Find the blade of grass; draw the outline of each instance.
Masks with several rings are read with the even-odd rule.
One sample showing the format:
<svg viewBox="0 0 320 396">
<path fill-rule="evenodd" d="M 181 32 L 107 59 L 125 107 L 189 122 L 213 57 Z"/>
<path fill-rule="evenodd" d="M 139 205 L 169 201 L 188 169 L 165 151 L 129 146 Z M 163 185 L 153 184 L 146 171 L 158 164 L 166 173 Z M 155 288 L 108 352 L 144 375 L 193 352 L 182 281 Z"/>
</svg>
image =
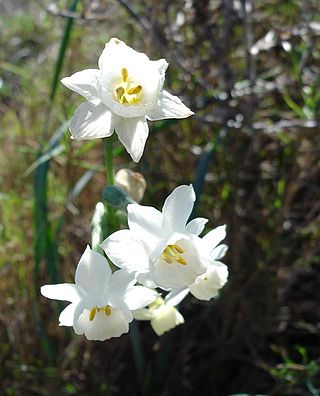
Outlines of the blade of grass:
<svg viewBox="0 0 320 396">
<path fill-rule="evenodd" d="M 48 173 L 50 166 L 50 157 L 47 160 L 42 162 L 37 166 L 34 177 L 34 273 L 34 277 L 35 295 L 37 295 L 39 288 L 40 265 L 44 259 L 47 269 L 49 281 L 52 283 L 57 283 L 59 277 L 58 272 L 58 259 L 57 242 L 49 220 L 48 211 Z M 54 72 L 49 99 L 49 106 L 42 131 L 41 144 L 37 156 L 38 161 L 45 153 L 44 147 L 46 138 L 48 134 L 48 129 L 51 111 L 57 90 L 64 59 L 69 42 L 73 24 L 73 18 L 68 18 L 66 23 Z M 43 346 L 49 358 L 53 360 L 56 355 L 54 349 L 43 332 L 39 331 L 40 338 Z M 37 328 L 41 329 L 40 317 L 37 306 L 35 303 L 34 318 Z M 53 150 L 56 146 L 56 142 L 60 141 L 61 137 L 53 136 L 49 145 L 49 150 Z M 73 0 L 69 9 L 71 11 L 75 11 L 79 0 Z"/>
<path fill-rule="evenodd" d="M 50 165 L 50 155 L 47 160 L 42 162 L 36 169 L 34 181 L 35 213 L 35 274 L 36 280 L 35 285 L 38 289 L 39 266 L 43 258 L 47 258 L 46 261 L 48 273 L 52 275 L 50 281 L 57 280 L 56 265 L 55 261 L 51 262 L 51 259 L 56 257 L 56 253 L 50 250 L 55 247 L 54 239 L 48 217 L 47 197 L 48 183 L 48 173 Z M 65 55 L 69 42 L 73 22 L 73 18 L 68 18 L 65 27 L 56 64 L 49 99 L 51 108 L 56 94 Z M 64 128 L 53 135 L 49 142 L 49 148 L 48 152 L 52 152 L 57 147 L 57 142 L 61 139 Z M 50 111 L 49 109 L 43 131 L 43 138 L 47 133 L 47 128 L 49 123 Z M 42 141 L 42 145 L 39 150 L 37 157 L 37 162 L 45 153 Z M 78 0 L 73 0 L 70 7 L 70 11 L 75 11 L 77 6 Z"/>
<path fill-rule="evenodd" d="M 97 172 L 96 170 L 92 169 L 90 169 L 85 172 L 76 183 L 68 195 L 68 198 L 66 203 L 66 207 L 73 213 L 78 213 L 78 210 L 73 204 L 74 199 L 78 196 L 83 189 L 89 182 L 94 176 Z"/>
<path fill-rule="evenodd" d="M 65 146 L 61 144 L 52 150 L 47 151 L 43 154 L 27 168 L 23 175 L 25 177 L 29 176 L 34 170 L 42 164 L 49 161 L 53 158 L 61 154 L 65 150 Z"/>
<path fill-rule="evenodd" d="M 213 142 L 208 144 L 207 147 L 200 157 L 197 167 L 195 176 L 192 184 L 194 188 L 196 196 L 196 200 L 190 218 L 190 220 L 196 217 L 197 213 L 197 209 L 199 204 L 201 195 L 203 191 L 205 181 L 205 177 L 208 171 L 210 165 L 214 157 L 214 154 L 221 142 L 221 138 L 227 133 L 227 129 L 225 128 L 215 135 Z"/>
<path fill-rule="evenodd" d="M 59 83 L 60 76 L 64 62 L 65 54 L 69 44 L 70 38 L 71 33 L 74 21 L 74 18 L 67 18 L 66 24 L 65 26 L 63 38 L 61 43 L 59 52 L 55 68 L 54 75 L 52 82 L 51 88 L 50 101 L 53 102 L 54 100 Z M 79 0 L 73 0 L 69 9 L 69 11 L 74 12 L 76 11 L 77 5 Z"/>
</svg>

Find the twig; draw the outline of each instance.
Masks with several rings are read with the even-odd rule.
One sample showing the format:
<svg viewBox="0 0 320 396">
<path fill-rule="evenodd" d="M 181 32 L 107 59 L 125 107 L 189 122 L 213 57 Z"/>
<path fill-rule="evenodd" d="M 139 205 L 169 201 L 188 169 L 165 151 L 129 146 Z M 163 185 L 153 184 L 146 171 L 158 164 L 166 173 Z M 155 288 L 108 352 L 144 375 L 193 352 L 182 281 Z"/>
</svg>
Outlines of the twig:
<svg viewBox="0 0 320 396">
<path fill-rule="evenodd" d="M 190 63 L 184 60 L 179 51 L 176 48 L 175 53 L 169 50 L 167 44 L 162 41 L 164 40 L 160 38 L 159 32 L 158 30 L 154 36 L 155 42 L 159 48 L 166 53 L 169 60 L 177 64 L 184 73 L 188 75 L 192 80 L 195 73 Z M 149 21 L 144 17 L 140 17 L 128 3 L 124 0 L 118 0 L 118 3 L 125 8 L 129 15 L 147 32 L 151 29 L 151 25 Z M 208 83 L 199 78 L 193 82 L 207 91 L 208 89 Z M 215 103 L 225 103 L 225 101 L 217 96 L 212 96 L 211 100 Z"/>
</svg>

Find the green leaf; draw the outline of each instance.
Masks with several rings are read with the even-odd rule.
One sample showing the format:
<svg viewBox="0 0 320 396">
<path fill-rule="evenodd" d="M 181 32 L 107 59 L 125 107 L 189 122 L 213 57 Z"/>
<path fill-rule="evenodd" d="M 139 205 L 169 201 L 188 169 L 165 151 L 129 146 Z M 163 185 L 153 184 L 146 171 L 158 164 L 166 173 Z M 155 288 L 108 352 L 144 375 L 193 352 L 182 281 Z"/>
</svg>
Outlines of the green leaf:
<svg viewBox="0 0 320 396">
<path fill-rule="evenodd" d="M 128 194 L 128 193 L 119 187 L 114 185 L 110 185 L 112 186 L 106 186 L 103 191 L 102 195 L 107 204 L 114 208 L 121 210 L 125 212 L 127 211 L 127 208 L 128 204 L 135 203 L 135 202 Z"/>
<path fill-rule="evenodd" d="M 70 192 L 69 191 L 68 198 L 66 203 L 66 207 L 73 213 L 78 213 L 78 209 L 74 207 L 73 202 L 75 199 L 81 192 L 89 182 L 94 176 L 96 174 L 96 170 L 93 169 L 86 171 L 78 180 Z"/>
</svg>

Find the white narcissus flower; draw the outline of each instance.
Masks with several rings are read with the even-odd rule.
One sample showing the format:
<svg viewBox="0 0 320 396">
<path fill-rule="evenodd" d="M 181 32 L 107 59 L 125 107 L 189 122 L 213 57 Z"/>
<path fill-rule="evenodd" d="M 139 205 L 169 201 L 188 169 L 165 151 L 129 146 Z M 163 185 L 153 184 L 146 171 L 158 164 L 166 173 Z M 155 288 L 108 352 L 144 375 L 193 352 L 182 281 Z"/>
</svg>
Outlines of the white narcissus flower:
<svg viewBox="0 0 320 396">
<path fill-rule="evenodd" d="M 228 270 L 227 266 L 219 261 L 226 253 L 228 248 L 226 244 L 218 245 L 226 236 L 226 225 L 217 228 L 211 231 L 202 238 L 202 240 L 207 246 L 210 251 L 211 262 L 207 266 L 206 272 L 196 278 L 195 282 L 188 287 L 192 295 L 198 299 L 208 301 L 217 296 L 219 291 L 225 284 L 228 278 Z"/>
<path fill-rule="evenodd" d="M 182 185 L 175 189 L 166 200 L 161 212 L 152 207 L 133 204 L 128 205 L 128 220 L 129 230 L 121 230 L 114 233 L 105 240 L 101 245 L 108 256 L 117 266 L 137 273 L 138 281 L 149 287 L 160 287 L 167 290 L 188 286 L 193 283 L 198 276 L 205 272 L 210 262 L 210 249 L 198 236 L 202 231 L 207 220 L 203 218 L 194 219 L 187 224 L 188 219 L 192 211 L 195 199 L 195 194 L 192 185 Z"/>
<path fill-rule="evenodd" d="M 78 264 L 75 275 L 75 284 L 63 283 L 65 284 L 46 285 L 40 288 L 42 295 L 48 298 L 72 302 L 60 313 L 59 322 L 59 326 L 73 326 L 75 332 L 79 335 L 84 334 L 88 340 L 98 340 L 103 341 L 112 337 L 118 337 L 129 330 L 129 324 L 133 319 L 131 311 L 144 307 L 156 299 L 157 293 L 154 291 L 141 286 L 134 286 L 136 282 L 133 275 L 124 270 L 118 270 L 112 274 L 106 259 L 100 254 L 87 247 Z"/>
<path fill-rule="evenodd" d="M 150 324 L 157 335 L 160 336 L 164 333 L 174 328 L 179 325 L 184 323 L 184 319 L 180 312 L 175 308 L 185 297 L 189 292 L 188 288 L 178 292 L 177 294 L 175 291 L 171 292 L 163 299 L 159 297 L 147 308 L 141 309 L 133 312 L 134 319 L 139 320 L 150 320 Z"/>
<path fill-rule="evenodd" d="M 163 89 L 165 74 L 168 64 L 164 58 L 157 61 L 151 61 L 146 54 L 137 52 L 118 39 L 113 38 L 106 44 L 98 62 L 99 69 L 89 69 L 78 72 L 69 77 L 64 78 L 60 81 L 67 87 L 85 97 L 89 101 L 80 105 L 76 111 L 70 124 L 70 131 L 74 139 L 93 139 L 111 136 L 115 130 L 119 139 L 135 162 L 139 161 L 142 155 L 149 130 L 147 120 L 152 121 L 171 118 L 185 118 L 195 114 L 182 103 L 178 97 L 172 95 Z"/>
</svg>

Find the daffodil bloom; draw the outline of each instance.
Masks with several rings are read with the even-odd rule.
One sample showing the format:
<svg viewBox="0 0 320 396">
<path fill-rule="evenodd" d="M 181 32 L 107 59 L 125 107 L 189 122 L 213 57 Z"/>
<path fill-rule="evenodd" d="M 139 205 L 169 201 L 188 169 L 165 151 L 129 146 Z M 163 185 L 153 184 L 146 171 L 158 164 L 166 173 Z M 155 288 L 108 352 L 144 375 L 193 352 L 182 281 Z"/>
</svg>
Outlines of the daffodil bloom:
<svg viewBox="0 0 320 396">
<path fill-rule="evenodd" d="M 153 121 L 170 118 L 186 118 L 193 114 L 181 101 L 178 97 L 172 95 L 163 89 L 165 74 L 168 64 L 165 60 L 151 61 L 146 54 L 137 52 L 118 39 L 113 38 L 106 44 L 98 62 L 99 68 L 83 70 L 61 80 L 65 86 L 85 97 L 89 101 L 80 105 L 73 117 L 70 124 L 70 131 L 74 139 L 93 139 L 111 136 L 114 131 L 134 161 L 138 162 L 142 156 L 146 140 L 149 132 L 147 120 Z"/>
<path fill-rule="evenodd" d="M 182 185 L 175 189 L 166 200 L 161 212 L 152 207 L 133 204 L 128 205 L 128 220 L 129 230 L 120 230 L 108 237 L 101 245 L 109 258 L 120 268 L 125 268 L 129 271 L 136 272 L 138 281 L 149 287 L 160 287 L 167 290 L 188 286 L 194 282 L 197 277 L 205 272 L 210 262 L 210 250 L 205 242 L 198 236 L 202 231 L 208 219 L 198 218 L 186 223 L 192 211 L 195 199 L 195 194 L 192 185 Z"/>
<path fill-rule="evenodd" d="M 141 309 L 133 312 L 134 319 L 139 320 L 150 320 L 150 324 L 157 335 L 160 336 L 164 333 L 174 328 L 179 325 L 184 323 L 184 319 L 180 312 L 175 308 L 185 297 L 188 294 L 189 290 L 185 289 L 186 290 L 179 291 L 179 293 L 174 292 L 170 292 L 164 299 L 159 297 L 147 308 Z"/>
<path fill-rule="evenodd" d="M 118 337 L 129 330 L 129 324 L 133 319 L 131 311 L 144 307 L 156 299 L 157 293 L 154 291 L 141 286 L 135 286 L 136 281 L 133 275 L 124 270 L 118 270 L 112 274 L 106 259 L 100 254 L 87 247 L 78 264 L 75 275 L 75 284 L 63 283 L 65 284 L 46 285 L 41 288 L 42 295 L 51 299 L 62 300 L 72 302 L 61 313 L 59 319 L 60 326 L 73 326 L 75 332 L 79 335 L 84 334 L 88 340 L 98 340 L 103 341 L 112 337 Z"/>
<path fill-rule="evenodd" d="M 218 245 L 226 237 L 226 226 L 220 226 L 210 232 L 203 237 L 202 240 L 210 250 L 210 254 L 211 260 L 207 267 L 206 272 L 196 278 L 195 282 L 188 287 L 192 295 L 199 299 L 208 301 L 218 295 L 219 291 L 225 284 L 228 278 L 228 269 L 226 265 L 219 261 L 225 254 L 227 250 L 227 245 L 224 244 Z"/>
</svg>

